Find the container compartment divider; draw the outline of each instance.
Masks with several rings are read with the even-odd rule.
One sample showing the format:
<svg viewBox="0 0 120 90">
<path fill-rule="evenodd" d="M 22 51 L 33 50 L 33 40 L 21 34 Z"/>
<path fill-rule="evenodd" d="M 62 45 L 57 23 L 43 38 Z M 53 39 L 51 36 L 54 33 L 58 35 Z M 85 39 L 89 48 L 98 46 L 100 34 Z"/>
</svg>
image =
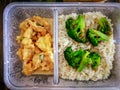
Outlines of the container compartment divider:
<svg viewBox="0 0 120 90">
<path fill-rule="evenodd" d="M 58 12 L 56 8 L 54 10 L 55 14 L 54 12 L 54 84 L 58 84 L 59 80 L 58 82 L 59 77 L 58 70 Z"/>
</svg>

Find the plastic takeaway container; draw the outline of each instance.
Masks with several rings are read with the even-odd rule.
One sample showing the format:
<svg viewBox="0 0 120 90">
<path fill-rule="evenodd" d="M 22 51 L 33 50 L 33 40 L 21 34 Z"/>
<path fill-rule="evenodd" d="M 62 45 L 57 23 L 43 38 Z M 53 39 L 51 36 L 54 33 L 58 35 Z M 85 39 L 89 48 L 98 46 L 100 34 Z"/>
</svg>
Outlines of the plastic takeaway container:
<svg viewBox="0 0 120 90">
<path fill-rule="evenodd" d="M 40 3 L 36 2 L 38 3 L 31 2 L 33 3 L 12 3 L 7 6 L 4 11 L 3 18 L 3 37 L 4 43 L 3 47 L 4 51 L 4 80 L 7 87 L 13 90 L 44 90 L 48 89 L 50 90 L 54 89 L 55 90 L 59 89 L 68 90 L 115 90 L 119 90 L 120 88 L 120 4 L 116 3 L 67 3 Z M 109 78 L 105 80 L 93 81 L 76 81 L 64 80 L 60 78 L 59 79 L 58 71 L 59 73 L 58 66 L 58 39 L 58 15 L 64 14 L 77 13 L 89 12 L 92 11 L 100 11 L 111 19 L 113 24 L 114 32 L 115 52 L 113 66 L 110 77 Z M 16 40 L 16 36 L 20 34 L 19 26 L 20 22 L 30 17 L 34 16 L 37 15 L 44 17 L 48 17 L 53 18 L 54 22 L 53 27 L 53 32 L 54 44 L 53 42 L 54 50 L 54 74 L 53 76 L 35 75 L 30 76 L 26 76 L 21 73 L 22 67 L 22 65 L 17 55 L 16 54 L 16 50 L 17 52 L 19 46 Z"/>
</svg>

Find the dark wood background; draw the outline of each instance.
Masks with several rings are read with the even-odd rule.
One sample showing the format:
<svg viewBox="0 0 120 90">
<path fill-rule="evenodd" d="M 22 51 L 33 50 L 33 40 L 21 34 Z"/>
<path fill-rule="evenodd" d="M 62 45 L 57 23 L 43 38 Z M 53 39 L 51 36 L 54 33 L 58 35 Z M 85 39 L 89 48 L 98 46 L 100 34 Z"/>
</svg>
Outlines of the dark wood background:
<svg viewBox="0 0 120 90">
<path fill-rule="evenodd" d="M 8 89 L 5 85 L 3 79 L 3 75 L 4 77 L 3 72 L 3 20 L 2 22 L 3 18 L 3 11 L 6 5 L 12 2 L 21 2 L 26 1 L 24 2 L 28 1 L 26 2 L 36 1 L 47 2 L 48 1 L 55 2 L 59 2 L 68 1 L 66 0 L 0 0 L 0 90 L 8 90 Z M 107 0 L 107 2 L 120 2 L 120 0 Z M 74 0 L 68 0 L 71 1 L 76 1 Z M 81 1 L 85 1 L 83 0 L 78 0 Z"/>
</svg>

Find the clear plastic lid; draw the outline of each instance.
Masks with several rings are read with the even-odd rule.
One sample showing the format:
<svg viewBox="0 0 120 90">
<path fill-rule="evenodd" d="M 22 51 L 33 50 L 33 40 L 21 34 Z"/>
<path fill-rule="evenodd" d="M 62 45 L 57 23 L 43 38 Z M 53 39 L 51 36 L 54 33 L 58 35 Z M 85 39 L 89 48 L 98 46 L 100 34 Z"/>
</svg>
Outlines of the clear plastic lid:
<svg viewBox="0 0 120 90">
<path fill-rule="evenodd" d="M 120 4 L 114 3 L 107 3 L 103 4 L 97 3 L 54 3 L 56 4 L 50 3 L 49 4 L 43 3 L 12 3 L 8 5 L 4 11 L 3 18 L 3 25 L 4 51 L 4 80 L 8 88 L 17 90 L 18 89 L 29 89 L 27 90 L 34 89 L 65 89 L 72 90 L 73 88 L 77 90 L 77 89 L 86 90 L 116 90 L 120 88 L 120 58 L 120 54 L 119 56 L 120 50 Z M 89 12 L 90 11 L 100 11 L 107 16 L 112 20 L 114 30 L 114 34 L 115 48 L 116 48 L 114 58 L 113 67 L 111 75 L 108 79 L 104 80 L 96 81 L 74 81 L 66 80 L 59 78 L 58 72 L 58 64 L 59 66 L 58 59 L 58 32 L 58 15 L 64 14 L 77 13 Z M 21 71 L 22 69 L 22 64 L 16 54 L 16 50 L 17 51 L 19 46 L 16 40 L 16 36 L 20 34 L 19 25 L 22 21 L 30 17 L 34 16 L 36 15 L 44 17 L 48 17 L 53 18 L 54 22 L 53 28 L 53 32 L 54 44 L 53 42 L 54 50 L 54 75 L 52 76 L 37 75 L 27 76 L 23 75 Z"/>
</svg>

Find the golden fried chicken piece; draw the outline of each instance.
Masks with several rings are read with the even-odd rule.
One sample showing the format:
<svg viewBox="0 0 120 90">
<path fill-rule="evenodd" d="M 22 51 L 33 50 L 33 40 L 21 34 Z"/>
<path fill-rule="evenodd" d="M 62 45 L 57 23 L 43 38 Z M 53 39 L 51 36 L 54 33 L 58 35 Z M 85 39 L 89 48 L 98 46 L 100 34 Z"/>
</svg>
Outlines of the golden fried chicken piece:
<svg viewBox="0 0 120 90">
<path fill-rule="evenodd" d="M 17 52 L 17 54 L 22 62 L 23 64 L 23 68 L 22 72 L 26 75 L 29 76 L 27 75 L 38 74 L 42 74 L 46 75 L 49 74 L 53 74 L 54 63 L 53 58 L 53 47 L 52 42 L 53 44 L 52 40 L 51 29 L 50 25 L 52 24 L 52 19 L 49 20 L 51 21 L 49 21 L 48 17 L 47 19 L 44 19 L 38 16 L 34 16 L 31 18 L 29 18 L 24 21 L 20 24 L 20 26 L 21 32 L 19 37 L 18 35 L 16 39 L 20 45 L 20 47 Z M 48 24 L 48 20 L 49 22 Z"/>
<path fill-rule="evenodd" d="M 43 51 L 51 51 L 52 47 L 51 49 L 52 43 L 52 39 L 49 33 L 44 36 L 38 37 L 40 38 L 36 41 L 35 45 L 36 44 L 39 48 L 40 49 Z"/>
</svg>

